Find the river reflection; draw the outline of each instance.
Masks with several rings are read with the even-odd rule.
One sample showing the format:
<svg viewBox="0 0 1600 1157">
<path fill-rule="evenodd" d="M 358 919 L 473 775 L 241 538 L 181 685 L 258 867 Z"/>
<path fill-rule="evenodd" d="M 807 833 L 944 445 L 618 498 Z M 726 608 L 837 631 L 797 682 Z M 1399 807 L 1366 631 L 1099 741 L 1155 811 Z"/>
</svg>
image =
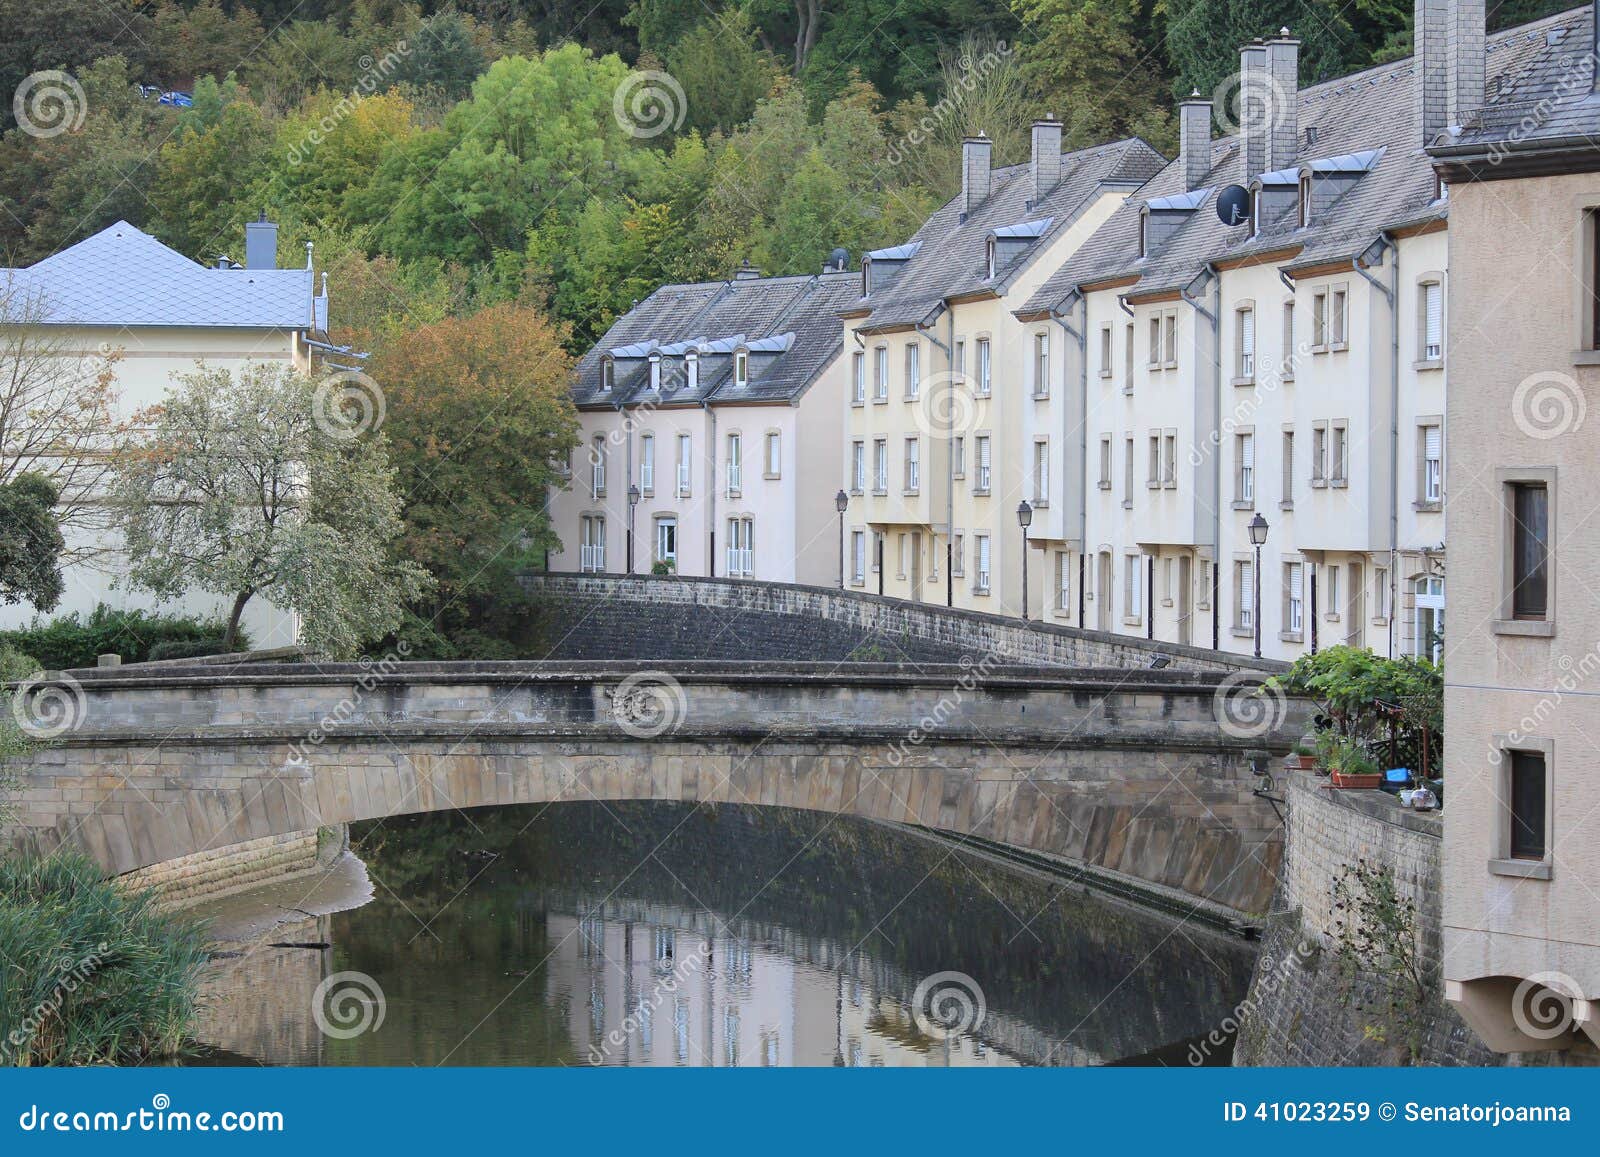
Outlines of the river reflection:
<svg viewBox="0 0 1600 1157">
<path fill-rule="evenodd" d="M 265 940 L 212 963 L 202 1037 L 219 1063 L 408 1065 L 439 1064 L 986 1066 L 1183 1062 L 1184 1042 L 1215 1029 L 1243 997 L 1253 957 L 1244 943 L 1008 869 L 891 827 L 784 809 L 642 803 L 571 803 L 381 821 L 355 834 L 376 886 L 376 898 L 358 909 L 275 929 Z M 326 1005 L 331 1034 L 320 1030 L 310 1007 L 319 981 L 343 971 L 368 975 L 382 993 L 381 1024 L 350 1037 Z M 378 1004 L 357 1002 L 355 1021 L 377 1022 Z"/>
</svg>

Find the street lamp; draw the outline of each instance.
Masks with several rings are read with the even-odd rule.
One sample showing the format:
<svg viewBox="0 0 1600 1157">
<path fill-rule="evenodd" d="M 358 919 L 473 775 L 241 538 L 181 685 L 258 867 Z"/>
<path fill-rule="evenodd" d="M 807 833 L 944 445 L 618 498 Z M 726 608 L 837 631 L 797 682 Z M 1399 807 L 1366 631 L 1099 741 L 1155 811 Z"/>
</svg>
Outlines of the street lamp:
<svg viewBox="0 0 1600 1157">
<path fill-rule="evenodd" d="M 839 569 L 838 586 L 842 590 L 845 584 L 844 521 L 844 516 L 849 503 L 849 496 L 845 490 L 841 488 L 837 493 L 835 499 L 836 509 L 839 515 Z"/>
<path fill-rule="evenodd" d="M 1017 509 L 1018 521 L 1022 531 L 1022 617 L 1025 622 L 1028 618 L 1028 606 L 1027 549 L 1028 529 L 1032 523 L 1033 509 L 1027 501 L 1023 500 Z"/>
<path fill-rule="evenodd" d="M 627 552 L 627 570 L 630 577 L 634 571 L 634 529 L 635 509 L 641 497 L 640 488 L 631 482 L 627 492 L 628 506 Z"/>
<path fill-rule="evenodd" d="M 1254 655 L 1258 659 L 1262 657 L 1261 640 L 1261 550 L 1267 539 L 1269 525 L 1258 510 L 1248 525 L 1249 538 L 1254 548 L 1253 599 Z"/>
</svg>

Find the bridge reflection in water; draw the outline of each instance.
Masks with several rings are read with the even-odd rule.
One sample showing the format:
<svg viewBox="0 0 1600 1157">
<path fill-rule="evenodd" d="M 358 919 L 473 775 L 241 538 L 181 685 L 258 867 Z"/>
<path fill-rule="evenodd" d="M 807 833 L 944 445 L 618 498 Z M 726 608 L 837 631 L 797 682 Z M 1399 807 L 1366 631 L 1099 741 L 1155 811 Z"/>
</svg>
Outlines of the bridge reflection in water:
<svg viewBox="0 0 1600 1157">
<path fill-rule="evenodd" d="M 891 826 L 784 809 L 654 803 L 571 803 L 545 809 L 507 808 L 388 821 L 367 831 L 362 847 L 378 887 L 378 900 L 303 930 L 332 942 L 329 950 L 261 949 L 214 963 L 206 1038 L 230 1060 L 301 1064 L 525 1064 L 697 1066 L 888 1065 L 948 1066 L 1087 1065 L 1149 1058 L 1217 1028 L 1245 993 L 1252 954 L 1239 941 L 1008 870 Z M 385 995 L 380 1029 L 341 1040 L 316 1031 L 310 996 L 323 976 L 354 970 L 370 975 Z"/>
</svg>

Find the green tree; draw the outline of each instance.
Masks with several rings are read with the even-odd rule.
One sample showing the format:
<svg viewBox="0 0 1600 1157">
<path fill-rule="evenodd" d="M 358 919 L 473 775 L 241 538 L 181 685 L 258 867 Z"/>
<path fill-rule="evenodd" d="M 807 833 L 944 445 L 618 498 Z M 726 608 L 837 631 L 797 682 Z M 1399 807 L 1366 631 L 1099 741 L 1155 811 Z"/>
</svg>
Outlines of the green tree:
<svg viewBox="0 0 1600 1157">
<path fill-rule="evenodd" d="M 143 60 L 144 46 L 151 32 L 149 17 L 143 14 L 140 0 L 106 0 L 102 3 L 86 4 L 79 0 L 0 0 L 0 94 L 0 129 L 14 125 L 12 96 L 25 78 L 34 71 L 57 69 L 74 71 L 103 56 L 119 52 Z"/>
<path fill-rule="evenodd" d="M 240 195 L 265 177 L 271 155 L 272 132 L 265 116 L 255 104 L 206 77 L 195 88 L 195 107 L 187 111 L 176 133 L 160 150 L 156 181 L 149 196 L 158 217 L 158 231 L 163 241 L 194 259 L 207 263 L 220 252 L 237 251 L 243 240 L 243 225 L 262 209 Z"/>
<path fill-rule="evenodd" d="M 1238 70 L 1240 47 L 1255 38 L 1275 35 L 1281 27 L 1287 27 L 1301 40 L 1300 71 L 1302 80 L 1308 82 L 1338 75 L 1366 61 L 1352 31 L 1347 6 L 1335 0 L 1159 0 L 1166 22 L 1166 44 L 1175 94 L 1186 95 L 1195 87 L 1208 96 Z"/>
<path fill-rule="evenodd" d="M 1168 86 L 1160 39 L 1155 34 L 1159 15 L 1148 0 L 1011 0 L 1028 33 L 1019 49 L 1023 72 L 1042 111 L 1055 111 L 1063 118 L 1065 142 L 1079 148 L 1129 134 L 1139 119 L 1168 101 Z M 1172 0 L 1170 6 L 1193 0 Z"/>
<path fill-rule="evenodd" d="M 704 21 L 670 47 L 666 53 L 667 71 L 683 86 L 688 127 L 705 133 L 717 130 L 727 133 L 748 119 L 758 101 L 769 94 L 779 69 L 771 55 L 757 46 L 747 14 L 734 9 Z"/>
<path fill-rule="evenodd" d="M 41 612 L 49 612 L 56 606 L 64 590 L 59 560 L 66 546 L 54 513 L 58 495 L 55 485 L 41 474 L 21 474 L 8 483 L 0 483 L 0 603 L 13 604 L 25 601 Z"/>
<path fill-rule="evenodd" d="M 419 89 L 434 89 L 452 103 L 465 97 L 487 65 L 486 54 L 478 42 L 472 20 L 456 11 L 447 9 L 422 21 L 406 39 L 406 51 L 400 54 L 398 66 L 389 78 L 392 83 L 407 84 Z"/>
<path fill-rule="evenodd" d="M 166 0 L 155 13 L 150 39 L 152 62 L 162 83 L 172 88 L 189 88 L 202 76 L 222 77 L 245 62 L 266 37 L 255 13 L 246 5 L 234 5 L 231 10 L 224 9 L 220 0 L 200 0 L 187 7 L 174 0 Z"/>
<path fill-rule="evenodd" d="M 394 628 L 405 603 L 422 595 L 427 578 L 414 563 L 392 561 L 389 551 L 402 529 L 394 477 L 382 435 L 367 432 L 345 406 L 346 397 L 326 379 L 320 384 L 281 365 L 255 364 L 234 374 L 206 368 L 180 378 L 159 407 L 139 419 L 148 430 L 123 449 L 111 489 L 111 505 L 130 560 L 129 582 L 164 598 L 194 588 L 234 598 L 224 647 L 231 645 L 245 606 L 257 595 L 301 613 L 306 646 L 343 657 Z"/>
</svg>

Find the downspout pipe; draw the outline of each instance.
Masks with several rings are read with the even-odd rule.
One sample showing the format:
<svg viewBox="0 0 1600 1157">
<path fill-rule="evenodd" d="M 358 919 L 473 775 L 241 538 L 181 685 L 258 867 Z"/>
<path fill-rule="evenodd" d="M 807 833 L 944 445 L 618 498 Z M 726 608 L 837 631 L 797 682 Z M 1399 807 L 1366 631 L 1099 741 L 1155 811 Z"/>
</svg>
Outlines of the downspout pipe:
<svg viewBox="0 0 1600 1157">
<path fill-rule="evenodd" d="M 1369 272 L 1361 254 L 1352 259 L 1352 269 L 1381 293 L 1388 303 L 1391 335 L 1389 463 L 1390 472 L 1389 517 L 1389 600 L 1386 619 L 1388 657 L 1394 657 L 1394 635 L 1397 606 L 1399 491 L 1399 380 L 1400 352 L 1398 322 L 1398 293 L 1400 285 L 1400 254 L 1398 246 L 1388 233 L 1379 233 L 1375 246 L 1380 264 L 1385 253 L 1392 253 L 1392 287 L 1386 286 Z"/>
<path fill-rule="evenodd" d="M 1212 625 L 1212 650 L 1220 650 L 1220 578 L 1222 557 L 1221 466 L 1221 357 L 1219 323 L 1221 308 L 1221 277 L 1215 265 L 1208 262 L 1202 270 L 1212 290 L 1213 304 L 1209 310 L 1197 296 L 1191 294 L 1187 285 L 1180 289 L 1180 297 L 1210 322 L 1212 352 L 1207 368 L 1212 377 L 1213 423 L 1218 432 L 1218 439 L 1211 456 L 1213 481 L 1213 535 L 1212 588 L 1210 594 Z"/>
<path fill-rule="evenodd" d="M 1087 426 L 1088 404 L 1087 330 L 1088 308 L 1087 296 L 1075 288 L 1062 302 L 1072 311 L 1080 301 L 1083 306 L 1083 320 L 1076 330 L 1066 319 L 1066 315 L 1058 308 L 1052 308 L 1048 316 L 1075 342 L 1078 350 L 1080 395 L 1079 428 L 1079 446 L 1080 450 L 1079 481 L 1083 488 L 1079 501 L 1078 518 L 1080 531 L 1078 561 L 1077 604 L 1077 626 L 1084 627 L 1085 602 L 1084 583 L 1086 571 L 1087 533 Z M 1066 409 L 1063 405 L 1063 445 L 1067 444 Z"/>
<path fill-rule="evenodd" d="M 951 571 L 953 544 L 953 493 L 954 473 L 953 469 L 954 407 L 950 407 L 949 425 L 946 430 L 947 502 L 946 543 L 945 551 L 946 561 L 947 606 L 953 606 L 953 578 Z M 948 325 L 953 335 L 953 313 L 945 302 L 941 301 L 936 308 L 923 321 L 916 324 L 915 331 L 946 354 L 947 375 L 953 384 L 953 339 L 948 343 L 937 339 L 932 328 L 941 314 L 948 315 Z"/>
<path fill-rule="evenodd" d="M 710 471 L 708 495 L 709 499 L 708 548 L 707 577 L 716 577 L 715 545 L 716 541 L 717 497 L 717 422 L 715 409 L 709 405 L 709 400 L 703 400 L 700 405 L 706 414 L 709 424 L 709 438 L 710 444 L 707 454 Z"/>
</svg>

